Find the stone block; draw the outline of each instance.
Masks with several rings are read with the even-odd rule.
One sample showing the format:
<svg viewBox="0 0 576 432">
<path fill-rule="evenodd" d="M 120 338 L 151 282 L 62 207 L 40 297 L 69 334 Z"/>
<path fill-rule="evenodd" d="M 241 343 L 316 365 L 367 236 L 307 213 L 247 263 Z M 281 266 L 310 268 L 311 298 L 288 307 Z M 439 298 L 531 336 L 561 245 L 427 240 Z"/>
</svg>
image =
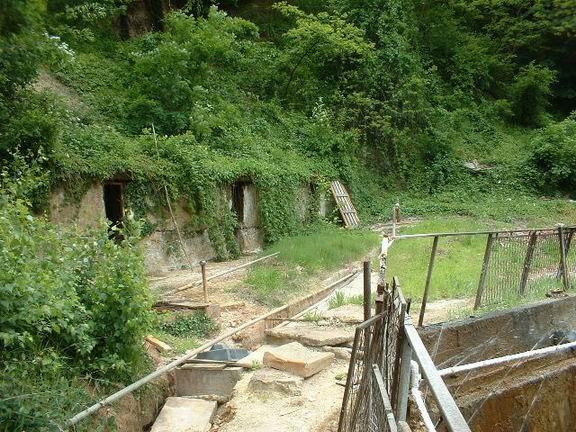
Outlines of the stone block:
<svg viewBox="0 0 576 432">
<path fill-rule="evenodd" d="M 312 351 L 297 342 L 293 342 L 270 350 L 265 353 L 263 358 L 263 362 L 265 366 L 285 371 L 304 378 L 310 377 L 330 365 L 335 356 L 333 353 L 321 352 Z"/>
<path fill-rule="evenodd" d="M 272 342 L 281 343 L 286 343 L 291 341 L 295 341 L 305 345 L 314 347 L 329 346 L 334 346 L 348 343 L 353 341 L 354 337 L 354 329 L 351 327 L 337 327 L 319 326 L 315 324 L 299 324 L 301 325 L 279 327 L 267 330 L 266 335 Z"/>
<path fill-rule="evenodd" d="M 221 367 L 224 365 L 204 365 L 188 364 L 183 367 L 175 370 L 176 396 L 203 396 L 210 395 L 219 400 L 225 400 L 230 398 L 235 385 L 241 377 L 243 368 L 239 367 Z"/>
<path fill-rule="evenodd" d="M 363 306 L 359 305 L 351 304 L 347 304 L 333 309 L 330 309 L 322 313 L 322 317 L 325 319 L 338 321 L 344 323 L 356 324 L 360 323 L 364 321 L 364 313 Z"/>
<path fill-rule="evenodd" d="M 273 395 L 290 396 L 300 396 L 302 393 L 302 378 L 279 370 L 263 368 L 253 374 L 248 385 L 248 389 L 251 393 L 264 397 Z"/>
<path fill-rule="evenodd" d="M 151 432 L 207 432 L 211 427 L 212 420 L 217 407 L 217 403 L 213 401 L 209 401 L 189 398 L 175 397 L 168 397 L 161 411 L 151 429 Z"/>
</svg>

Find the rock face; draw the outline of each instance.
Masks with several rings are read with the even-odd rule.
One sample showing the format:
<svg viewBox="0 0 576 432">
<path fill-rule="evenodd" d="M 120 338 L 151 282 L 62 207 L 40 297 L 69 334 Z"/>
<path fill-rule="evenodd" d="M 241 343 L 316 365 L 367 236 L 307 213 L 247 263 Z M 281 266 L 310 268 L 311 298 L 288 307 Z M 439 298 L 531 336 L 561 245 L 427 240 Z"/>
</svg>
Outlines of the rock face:
<svg viewBox="0 0 576 432">
<path fill-rule="evenodd" d="M 266 331 L 268 338 L 277 343 L 286 343 L 292 341 L 296 341 L 308 346 L 318 347 L 325 346 L 334 346 L 352 342 L 354 338 L 354 329 L 351 327 L 324 327 L 313 324 L 302 324 L 295 326 L 287 326 L 278 328 L 270 329 Z"/>
<path fill-rule="evenodd" d="M 248 385 L 248 390 L 255 395 L 267 397 L 272 395 L 289 396 L 300 396 L 302 393 L 302 378 L 279 370 L 265 368 L 259 370 L 252 376 Z"/>
<path fill-rule="evenodd" d="M 169 397 L 151 429 L 151 432 L 207 432 L 211 426 L 211 422 L 217 407 L 217 402 L 196 399 L 176 397 Z"/>
<path fill-rule="evenodd" d="M 316 352 L 309 349 L 297 342 L 293 342 L 270 350 L 265 353 L 263 358 L 263 362 L 265 366 L 285 371 L 304 378 L 308 378 L 330 365 L 335 356 L 333 353 L 320 352 Z"/>
</svg>

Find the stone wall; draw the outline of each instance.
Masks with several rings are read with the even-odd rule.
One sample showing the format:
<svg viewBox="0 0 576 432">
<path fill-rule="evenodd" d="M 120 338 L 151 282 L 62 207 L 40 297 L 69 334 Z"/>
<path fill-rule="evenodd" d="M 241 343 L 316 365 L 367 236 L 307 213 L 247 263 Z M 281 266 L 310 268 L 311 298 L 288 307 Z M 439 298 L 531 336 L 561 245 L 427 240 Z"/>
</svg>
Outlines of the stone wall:
<svg viewBox="0 0 576 432">
<path fill-rule="evenodd" d="M 106 223 L 102 184 L 96 183 L 92 183 L 79 202 L 75 202 L 72 198 L 67 195 L 63 188 L 58 188 L 50 194 L 49 201 L 49 210 L 50 220 L 55 223 L 61 225 L 70 225 L 75 224 L 81 228 L 89 228 L 98 226 L 99 223 Z"/>
</svg>

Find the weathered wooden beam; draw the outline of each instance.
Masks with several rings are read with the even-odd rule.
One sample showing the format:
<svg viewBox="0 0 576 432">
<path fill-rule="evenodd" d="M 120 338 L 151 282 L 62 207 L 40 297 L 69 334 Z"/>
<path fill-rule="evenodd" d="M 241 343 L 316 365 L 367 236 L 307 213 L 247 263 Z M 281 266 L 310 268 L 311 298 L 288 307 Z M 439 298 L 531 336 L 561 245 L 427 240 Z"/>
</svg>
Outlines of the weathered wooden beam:
<svg viewBox="0 0 576 432">
<path fill-rule="evenodd" d="M 372 306 L 371 297 L 371 262 L 366 260 L 363 264 L 363 295 L 364 317 L 364 321 L 368 320 L 371 316 L 371 310 Z"/>
<path fill-rule="evenodd" d="M 560 244 L 561 263 L 562 273 L 563 285 L 565 290 L 570 290 L 570 283 L 569 279 L 568 272 L 566 257 L 566 246 L 564 238 L 564 228 L 565 228 L 562 224 L 558 229 L 559 240 Z"/>
</svg>

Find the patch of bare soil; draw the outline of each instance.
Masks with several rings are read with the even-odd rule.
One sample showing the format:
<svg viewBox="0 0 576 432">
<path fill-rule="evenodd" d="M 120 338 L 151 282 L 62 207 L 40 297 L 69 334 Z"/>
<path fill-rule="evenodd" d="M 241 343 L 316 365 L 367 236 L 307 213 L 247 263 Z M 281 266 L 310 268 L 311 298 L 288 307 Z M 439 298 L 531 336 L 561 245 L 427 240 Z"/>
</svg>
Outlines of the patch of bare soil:
<svg viewBox="0 0 576 432">
<path fill-rule="evenodd" d="M 440 323 L 461 317 L 471 311 L 474 304 L 474 299 L 470 298 L 466 298 L 462 299 L 447 299 L 439 300 L 427 303 L 423 324 L 426 325 Z M 419 307 L 412 307 L 411 314 L 410 314 L 415 322 L 417 322 L 419 314 Z"/>
</svg>

